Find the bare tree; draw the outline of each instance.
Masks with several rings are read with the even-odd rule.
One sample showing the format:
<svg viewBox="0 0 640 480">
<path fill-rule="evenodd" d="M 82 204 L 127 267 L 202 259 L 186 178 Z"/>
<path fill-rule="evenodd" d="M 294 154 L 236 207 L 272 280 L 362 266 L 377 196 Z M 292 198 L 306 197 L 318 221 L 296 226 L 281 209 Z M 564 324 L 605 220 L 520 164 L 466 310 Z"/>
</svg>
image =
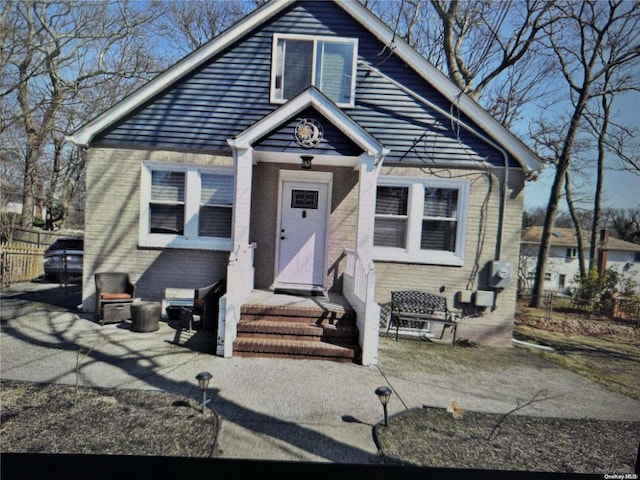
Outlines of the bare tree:
<svg viewBox="0 0 640 480">
<path fill-rule="evenodd" d="M 578 136 L 589 102 L 606 94 L 628 89 L 628 85 L 633 79 L 630 70 L 640 54 L 640 45 L 637 41 L 640 16 L 640 3 L 611 0 L 607 2 L 588 0 L 583 2 L 561 3 L 555 5 L 561 17 L 559 21 L 546 26 L 548 35 L 545 39 L 550 50 L 555 54 L 562 76 L 569 88 L 571 99 L 571 113 L 557 163 L 542 235 L 531 304 L 537 307 L 542 307 L 544 278 L 553 225 Z M 606 85 L 605 76 L 616 79 L 615 83 Z"/>
<path fill-rule="evenodd" d="M 143 9 L 124 0 L 114 1 L 110 0 L 45 2 L 27 0 L 5 4 L 2 10 L 2 64 L 4 77 L 0 92 L 5 116 L 2 131 L 3 138 L 16 130 L 10 130 L 9 126 L 19 125 L 20 142 L 26 145 L 23 158 L 24 168 L 22 225 L 33 224 L 35 199 L 39 197 L 46 202 L 49 210 L 54 208 L 54 199 L 61 193 L 59 180 L 74 170 L 74 181 L 82 166 L 78 153 L 72 147 L 62 144 L 62 138 L 81 122 L 87 121 L 104 107 L 106 102 L 112 103 L 134 88 L 140 81 L 148 78 L 155 73 L 152 56 L 145 47 L 143 27 L 155 18 L 154 10 Z M 45 172 L 49 173 L 49 178 L 43 178 Z"/>
<path fill-rule="evenodd" d="M 444 71 L 461 90 L 482 104 L 503 125 L 510 126 L 518 119 L 524 106 L 544 93 L 543 80 L 548 74 L 548 68 L 542 56 L 536 55 L 537 41 L 545 26 L 553 20 L 553 16 L 549 15 L 550 3 L 543 0 L 528 0 L 523 2 L 479 0 L 474 2 L 461 2 L 457 0 L 404 0 L 400 2 L 390 2 L 369 0 L 364 4 L 372 9 L 406 41 L 424 55 L 434 65 Z"/>
<path fill-rule="evenodd" d="M 574 227 L 576 237 L 579 271 L 580 278 L 584 279 L 586 275 L 586 263 L 584 253 L 585 252 L 584 245 L 584 236 L 583 236 L 581 223 L 578 215 L 573 197 L 573 193 L 571 185 L 571 173 L 568 169 L 565 175 L 565 184 L 564 186 L 566 202 L 568 207 L 570 216 Z"/>
<path fill-rule="evenodd" d="M 625 209 L 603 209 L 603 216 L 605 224 L 612 230 L 615 237 L 630 242 L 640 244 L 640 207 Z"/>
<path fill-rule="evenodd" d="M 210 40 L 243 16 L 247 14 L 252 5 L 236 0 L 215 1 L 203 0 L 192 0 L 188 1 L 155 1 L 155 7 L 163 11 L 156 24 L 158 33 L 170 41 L 179 54 L 184 55 L 199 47 Z"/>
<path fill-rule="evenodd" d="M 620 163 L 628 166 L 631 172 L 640 175 L 640 167 L 636 171 L 632 155 L 628 153 L 629 140 L 633 138 L 631 129 L 619 124 L 613 120 L 614 116 L 613 106 L 618 90 L 601 95 L 599 104 L 593 109 L 588 108 L 585 117 L 587 125 L 597 144 L 596 184 L 593 196 L 593 220 L 591 226 L 590 264 L 589 269 L 596 269 L 596 251 L 599 234 L 602 226 L 602 197 L 607 157 L 613 156 L 618 159 Z M 611 80 L 610 75 L 605 75 L 603 85 L 605 90 L 609 91 Z M 630 89 L 635 87 L 631 84 Z"/>
</svg>

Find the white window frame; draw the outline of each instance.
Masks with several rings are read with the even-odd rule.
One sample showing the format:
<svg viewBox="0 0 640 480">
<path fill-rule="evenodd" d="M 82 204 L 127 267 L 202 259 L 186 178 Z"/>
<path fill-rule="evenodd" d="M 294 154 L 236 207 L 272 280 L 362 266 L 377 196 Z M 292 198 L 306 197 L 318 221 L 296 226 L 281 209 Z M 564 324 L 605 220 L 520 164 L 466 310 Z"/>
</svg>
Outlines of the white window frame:
<svg viewBox="0 0 640 480">
<path fill-rule="evenodd" d="M 316 69 L 318 49 L 318 42 L 345 43 L 350 43 L 353 47 L 353 56 L 350 91 L 350 100 L 348 103 L 340 102 L 336 102 L 337 106 L 346 108 L 355 106 L 355 94 L 358 56 L 358 38 L 304 35 L 286 34 L 274 34 L 272 42 L 271 83 L 270 94 L 270 102 L 276 104 L 283 104 L 290 100 L 282 98 L 282 89 L 276 89 L 276 77 L 279 69 L 278 44 L 278 40 L 291 40 L 308 41 L 313 42 L 313 56 L 310 85 L 319 88 L 316 84 Z"/>
<path fill-rule="evenodd" d="M 231 251 L 232 239 L 221 237 L 198 237 L 199 219 L 199 212 L 201 204 L 201 184 L 200 175 L 210 173 L 234 176 L 233 169 L 218 167 L 204 167 L 189 165 L 171 164 L 152 162 L 142 162 L 141 169 L 140 197 L 139 232 L 139 246 L 154 248 L 172 248 L 210 250 Z M 149 233 L 152 171 L 185 172 L 185 222 L 183 235 L 153 233 Z"/>
<path fill-rule="evenodd" d="M 386 176 L 379 178 L 377 186 L 404 187 L 409 187 L 408 198 L 406 244 L 405 248 L 380 246 L 373 246 L 374 259 L 381 261 L 394 261 L 407 263 L 430 264 L 452 266 L 462 266 L 464 262 L 464 252 L 466 241 L 466 230 L 469 188 L 468 180 L 448 179 L 424 179 Z M 453 252 L 438 250 L 425 250 L 421 249 L 422 222 L 424 218 L 424 194 L 425 188 L 458 189 L 456 245 Z"/>
</svg>

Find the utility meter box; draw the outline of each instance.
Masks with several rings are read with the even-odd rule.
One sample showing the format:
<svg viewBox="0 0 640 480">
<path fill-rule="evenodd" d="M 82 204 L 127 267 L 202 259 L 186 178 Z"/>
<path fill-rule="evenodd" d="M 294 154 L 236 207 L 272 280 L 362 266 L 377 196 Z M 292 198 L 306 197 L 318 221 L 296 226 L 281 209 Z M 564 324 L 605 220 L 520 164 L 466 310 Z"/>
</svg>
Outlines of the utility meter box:
<svg viewBox="0 0 640 480">
<path fill-rule="evenodd" d="M 489 286 L 492 288 L 504 288 L 509 287 L 511 278 L 512 267 L 510 263 L 501 261 L 491 261 L 490 264 L 490 275 Z"/>
<path fill-rule="evenodd" d="M 487 291 L 479 290 L 474 293 L 474 305 L 480 307 L 492 307 L 494 299 L 494 291 Z"/>
<path fill-rule="evenodd" d="M 472 292 L 473 291 L 469 290 L 458 291 L 458 299 L 459 303 L 464 304 L 471 304 L 472 302 Z"/>
</svg>

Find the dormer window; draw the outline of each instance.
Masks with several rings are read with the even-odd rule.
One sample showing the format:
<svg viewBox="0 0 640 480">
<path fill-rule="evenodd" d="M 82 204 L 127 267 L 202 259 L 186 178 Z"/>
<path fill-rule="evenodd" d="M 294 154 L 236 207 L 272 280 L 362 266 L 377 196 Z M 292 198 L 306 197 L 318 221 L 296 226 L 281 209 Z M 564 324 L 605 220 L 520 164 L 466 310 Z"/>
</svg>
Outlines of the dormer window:
<svg viewBox="0 0 640 480">
<path fill-rule="evenodd" d="M 293 98 L 310 86 L 315 86 L 339 106 L 350 107 L 354 105 L 354 98 L 357 52 L 357 39 L 283 35 L 275 35 L 272 58 L 271 101 L 275 103 L 282 103 Z"/>
</svg>

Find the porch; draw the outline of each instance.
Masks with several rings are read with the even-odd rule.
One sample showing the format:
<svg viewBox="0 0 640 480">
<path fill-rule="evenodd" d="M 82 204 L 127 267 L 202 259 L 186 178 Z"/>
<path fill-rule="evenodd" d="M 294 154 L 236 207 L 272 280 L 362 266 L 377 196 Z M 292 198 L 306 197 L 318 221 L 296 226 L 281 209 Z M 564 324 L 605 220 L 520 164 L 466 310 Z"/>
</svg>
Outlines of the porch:
<svg viewBox="0 0 640 480">
<path fill-rule="evenodd" d="M 232 243 L 227 272 L 227 293 L 220 301 L 218 354 L 227 357 L 235 355 L 254 355 L 328 358 L 359 362 L 368 365 L 377 363 L 377 344 L 380 309 L 374 301 L 375 280 L 372 257 L 376 183 L 387 150 L 318 90 L 310 88 L 228 141 L 233 153 L 235 176 L 232 229 Z M 318 142 L 307 146 L 289 135 L 311 122 L 319 133 Z M 329 292 L 325 303 L 318 297 L 297 297 L 266 294 L 285 288 L 308 292 Z"/>
<path fill-rule="evenodd" d="M 217 339 L 217 354 L 226 358 L 234 355 L 329 359 L 372 365 L 377 365 L 380 306 L 374 301 L 375 285 L 375 271 L 373 262 L 365 264 L 354 250 L 345 249 L 346 268 L 344 272 L 342 294 L 328 291 L 322 296 L 300 295 L 289 295 L 270 290 L 254 288 L 254 256 L 255 244 L 249 244 L 231 255 L 227 272 L 227 292 L 219 301 L 219 321 Z"/>
</svg>

